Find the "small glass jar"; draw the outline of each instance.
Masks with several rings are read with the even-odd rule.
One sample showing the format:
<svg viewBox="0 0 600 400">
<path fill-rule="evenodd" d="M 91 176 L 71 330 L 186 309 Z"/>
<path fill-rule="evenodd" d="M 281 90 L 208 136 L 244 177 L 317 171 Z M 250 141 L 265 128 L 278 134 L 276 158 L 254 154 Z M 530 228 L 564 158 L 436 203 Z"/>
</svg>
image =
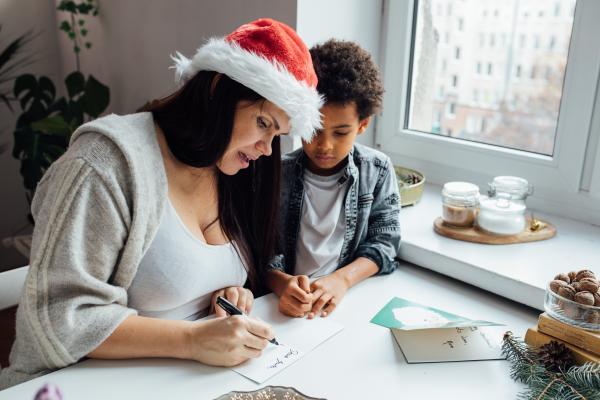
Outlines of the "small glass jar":
<svg viewBox="0 0 600 400">
<path fill-rule="evenodd" d="M 493 198 L 483 196 L 480 200 L 480 205 L 479 212 L 477 216 L 477 226 L 487 232 L 499 235 L 514 235 L 523 231 L 526 226 L 525 211 L 526 207 L 524 202 L 512 200 L 510 196 L 506 193 L 499 193 Z"/>
<path fill-rule="evenodd" d="M 527 197 L 533 194 L 533 186 L 529 184 L 527 180 L 519 177 L 511 176 L 498 176 L 493 179 L 493 182 L 489 183 L 488 196 L 491 198 L 503 193 L 509 195 L 510 200 L 524 203 Z"/>
<path fill-rule="evenodd" d="M 442 216 L 445 224 L 457 227 L 468 227 L 473 226 L 476 217 L 479 200 L 479 187 L 474 184 L 466 182 L 449 182 L 444 185 L 442 192 L 443 211 Z"/>
</svg>

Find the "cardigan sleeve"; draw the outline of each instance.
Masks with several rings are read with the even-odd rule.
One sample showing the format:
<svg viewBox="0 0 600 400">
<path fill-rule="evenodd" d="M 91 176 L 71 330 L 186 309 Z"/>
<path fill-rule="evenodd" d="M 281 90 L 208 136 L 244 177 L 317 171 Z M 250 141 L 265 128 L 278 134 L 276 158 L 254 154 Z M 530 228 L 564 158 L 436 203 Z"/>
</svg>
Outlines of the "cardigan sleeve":
<svg viewBox="0 0 600 400">
<path fill-rule="evenodd" d="M 0 389 L 33 377 L 74 363 L 87 355 L 105 340 L 126 317 L 137 312 L 127 307 L 127 290 L 110 281 L 126 242 L 131 218 L 124 195 L 110 189 L 96 171 L 81 158 L 57 161 L 48 171 L 38 186 L 32 209 L 35 223 L 29 269 L 17 313 L 16 339 L 11 352 L 9 368 L 2 371 Z"/>
</svg>

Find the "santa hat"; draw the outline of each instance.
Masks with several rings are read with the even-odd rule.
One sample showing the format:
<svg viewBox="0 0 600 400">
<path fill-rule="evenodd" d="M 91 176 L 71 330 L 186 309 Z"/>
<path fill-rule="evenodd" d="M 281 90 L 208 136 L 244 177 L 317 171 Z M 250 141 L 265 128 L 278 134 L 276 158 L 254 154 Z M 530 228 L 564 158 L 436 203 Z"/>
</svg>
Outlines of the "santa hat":
<svg viewBox="0 0 600 400">
<path fill-rule="evenodd" d="M 321 116 L 319 110 L 324 102 L 316 90 L 317 78 L 308 49 L 293 29 L 283 23 L 267 18 L 263 18 L 241 26 L 224 38 L 212 38 L 199 48 L 191 60 L 178 53 L 172 58 L 175 62 L 176 78 L 179 82 L 185 82 L 194 76 L 198 71 L 207 70 L 219 72 L 253 90 L 282 109 L 289 116 L 291 125 L 291 134 L 299 136 L 305 140 L 310 141 L 315 130 L 321 129 Z"/>
</svg>

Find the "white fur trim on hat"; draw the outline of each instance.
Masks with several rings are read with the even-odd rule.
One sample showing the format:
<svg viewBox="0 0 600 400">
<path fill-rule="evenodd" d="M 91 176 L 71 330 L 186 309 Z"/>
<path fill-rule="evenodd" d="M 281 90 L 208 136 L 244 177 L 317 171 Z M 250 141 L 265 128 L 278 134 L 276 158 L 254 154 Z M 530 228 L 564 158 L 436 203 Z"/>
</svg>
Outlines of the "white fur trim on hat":
<svg viewBox="0 0 600 400">
<path fill-rule="evenodd" d="M 185 82 L 201 70 L 208 70 L 222 73 L 256 92 L 282 109 L 290 118 L 291 134 L 310 142 L 316 129 L 322 128 L 320 109 L 324 101 L 315 89 L 305 82 L 297 80 L 284 66 L 277 62 L 270 61 L 258 54 L 243 49 L 236 42 L 229 42 L 221 38 L 213 38 L 198 49 L 192 60 L 188 59 L 179 53 L 171 59 L 175 60 L 176 79 L 181 82 Z"/>
</svg>

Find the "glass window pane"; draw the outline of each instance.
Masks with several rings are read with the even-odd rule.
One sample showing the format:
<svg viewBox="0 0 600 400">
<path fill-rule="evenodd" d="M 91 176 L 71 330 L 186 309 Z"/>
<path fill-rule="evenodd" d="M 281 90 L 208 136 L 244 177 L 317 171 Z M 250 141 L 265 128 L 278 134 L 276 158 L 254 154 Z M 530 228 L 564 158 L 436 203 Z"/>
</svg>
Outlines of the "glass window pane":
<svg viewBox="0 0 600 400">
<path fill-rule="evenodd" d="M 549 155 L 553 155 L 559 109 L 570 41 L 576 0 L 505 0 L 501 2 L 494 0 L 419 0 L 416 7 L 415 34 L 411 64 L 409 110 L 406 128 L 429 133 Z"/>
</svg>

